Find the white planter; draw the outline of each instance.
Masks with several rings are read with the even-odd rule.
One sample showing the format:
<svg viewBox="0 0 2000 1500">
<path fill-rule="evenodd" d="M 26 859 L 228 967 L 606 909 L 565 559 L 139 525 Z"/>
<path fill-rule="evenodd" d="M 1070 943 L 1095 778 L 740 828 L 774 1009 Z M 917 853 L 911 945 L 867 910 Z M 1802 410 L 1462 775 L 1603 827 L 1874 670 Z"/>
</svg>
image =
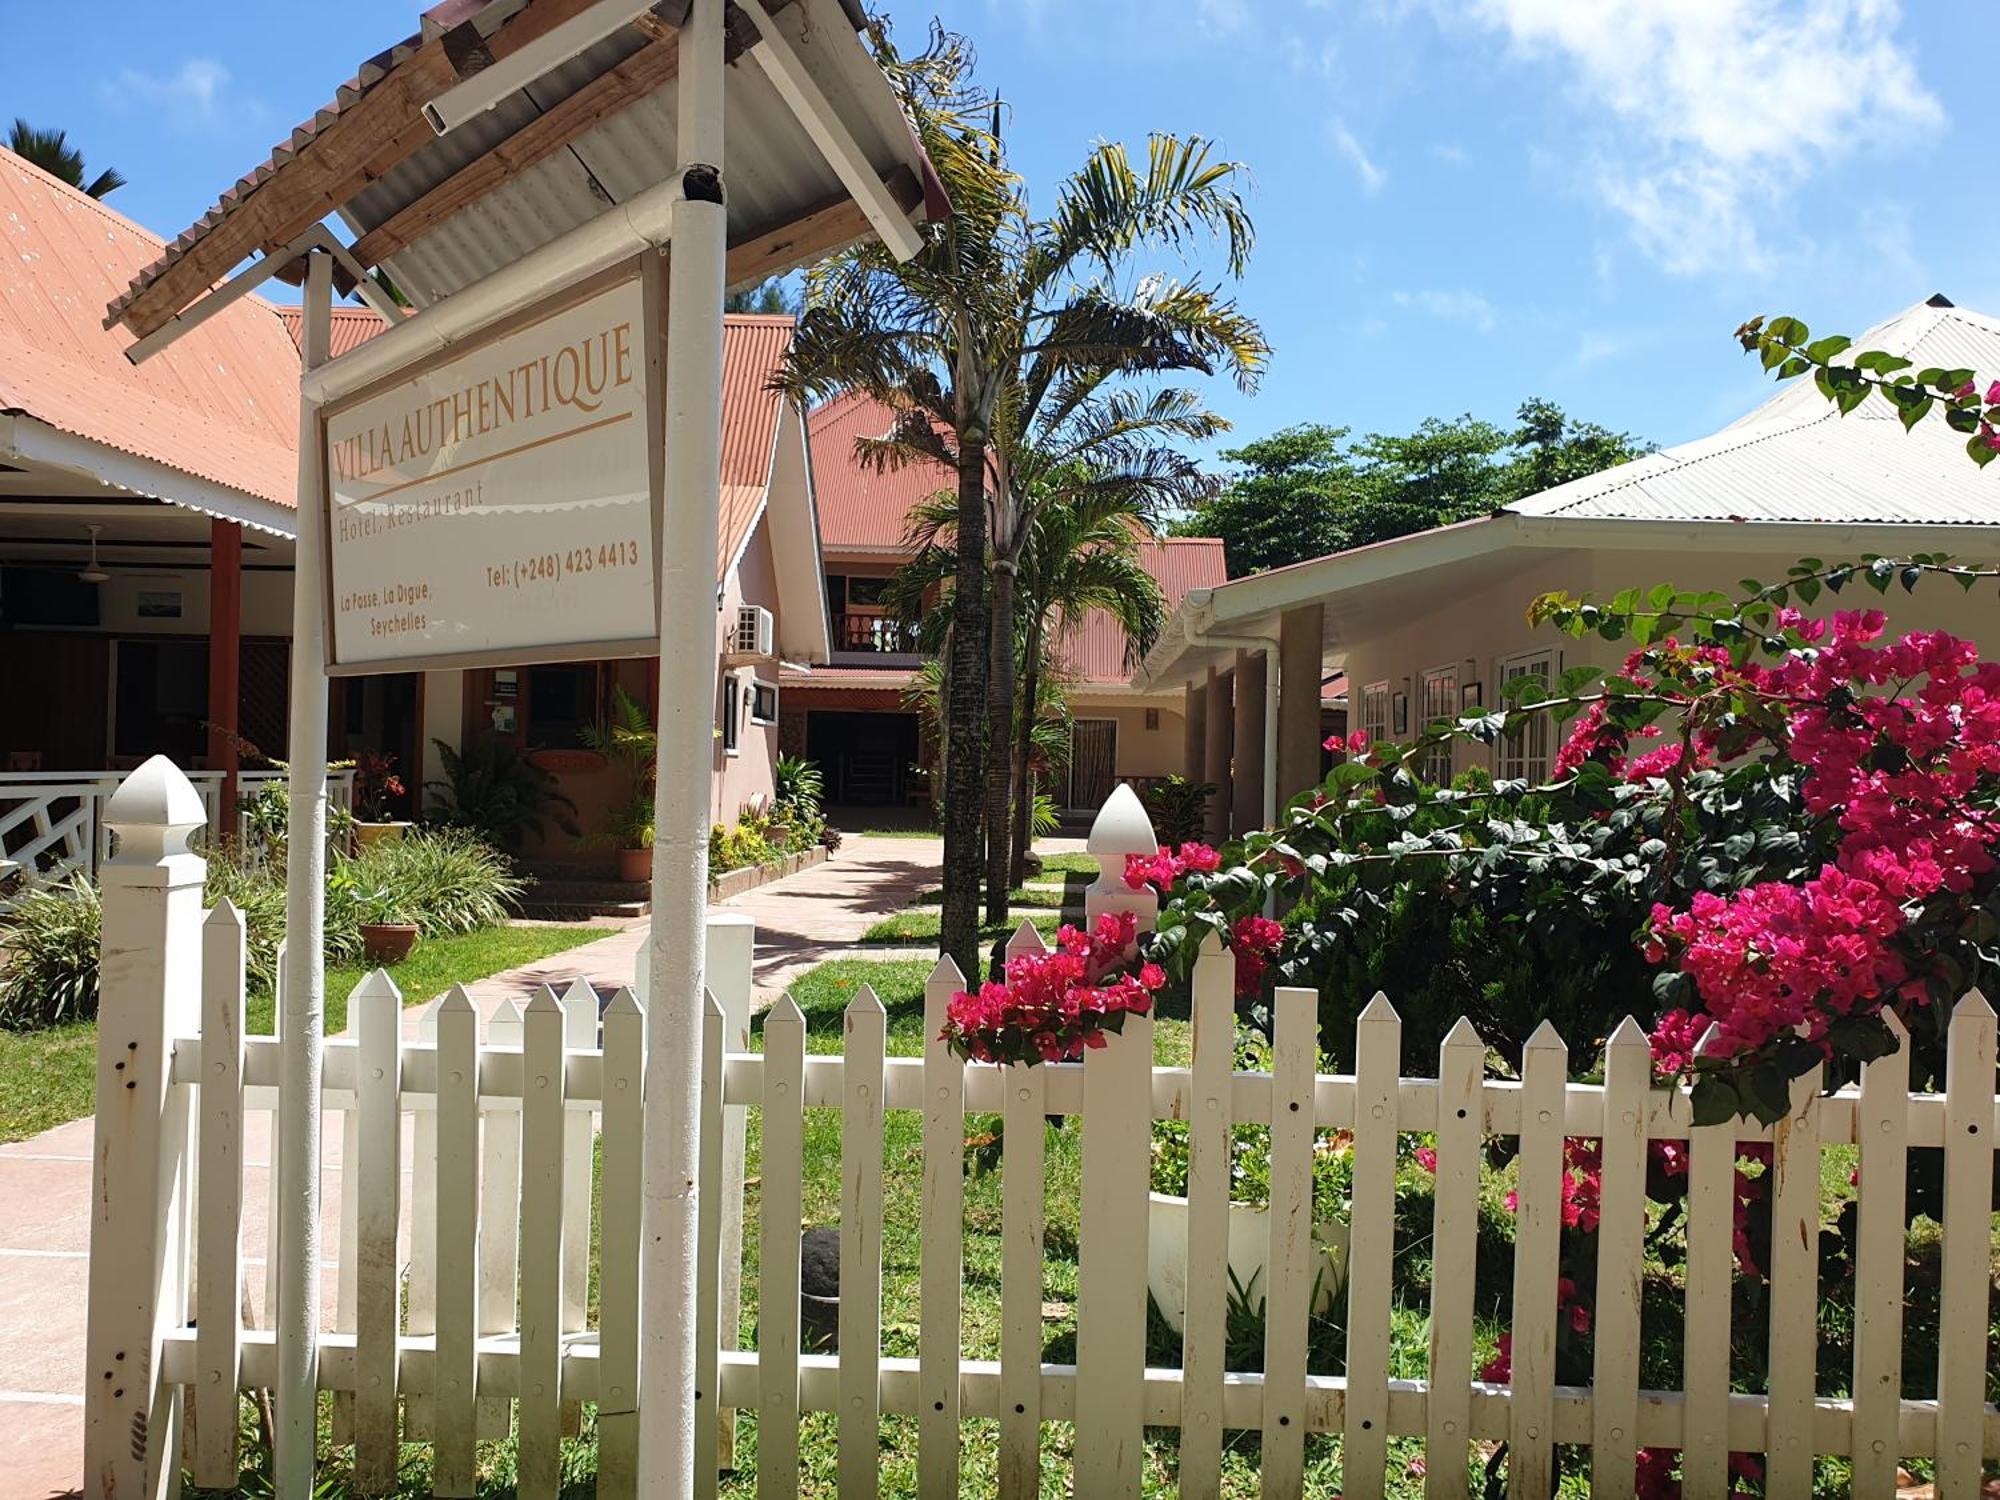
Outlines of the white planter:
<svg viewBox="0 0 2000 1500">
<path fill-rule="evenodd" d="M 1186 1272 L 1188 1229 L 1188 1199 L 1154 1192 L 1149 1195 L 1148 1288 L 1165 1321 L 1177 1332 L 1182 1332 L 1187 1301 Z M 1245 1290 L 1253 1307 L 1268 1296 L 1269 1209 L 1231 1202 L 1229 1218 L 1228 1263 L 1237 1283 Z M 1313 1309 L 1317 1314 L 1331 1307 L 1336 1292 L 1345 1285 L 1349 1227 L 1343 1221 L 1332 1221 L 1315 1226 L 1315 1244 L 1324 1260 L 1325 1271 L 1318 1279 Z M 1226 1284 L 1221 1290 L 1226 1298 L 1232 1289 Z"/>
</svg>

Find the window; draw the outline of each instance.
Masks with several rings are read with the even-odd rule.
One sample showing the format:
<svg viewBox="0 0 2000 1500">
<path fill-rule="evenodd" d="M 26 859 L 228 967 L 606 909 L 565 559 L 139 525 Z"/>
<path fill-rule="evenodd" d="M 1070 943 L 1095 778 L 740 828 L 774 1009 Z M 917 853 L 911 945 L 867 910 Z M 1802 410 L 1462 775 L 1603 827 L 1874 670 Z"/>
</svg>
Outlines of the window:
<svg viewBox="0 0 2000 1500">
<path fill-rule="evenodd" d="M 1366 685 L 1362 690 L 1360 709 L 1360 728 L 1366 735 L 1370 747 L 1389 741 L 1391 737 L 1390 724 L 1390 684 L 1382 681 Z"/>
<path fill-rule="evenodd" d="M 523 673 L 526 695 L 526 744 L 533 749 L 573 749 L 583 746 L 585 730 L 600 718 L 600 669 L 597 663 L 529 667 Z"/>
<path fill-rule="evenodd" d="M 721 743 L 726 754 L 734 755 L 739 752 L 740 727 L 742 702 L 739 686 L 739 679 L 735 673 L 724 673 L 721 678 L 720 699 L 720 717 Z"/>
<path fill-rule="evenodd" d="M 1148 731 L 1157 731 L 1160 727 L 1160 710 L 1156 708 L 1146 708 L 1144 712 L 1144 728 Z"/>
<path fill-rule="evenodd" d="M 1422 729 L 1427 731 L 1435 719 L 1455 720 L 1459 712 L 1459 668 L 1455 665 L 1428 669 L 1421 675 L 1419 707 Z M 1448 786 L 1453 772 L 1453 749 L 1451 741 L 1447 740 L 1426 753 L 1417 771 L 1421 779 L 1434 786 Z"/>
<path fill-rule="evenodd" d="M 1552 722 L 1547 715 L 1533 715 L 1514 723 L 1502 736 L 1495 749 L 1495 776 L 1497 780 L 1525 779 L 1534 782 L 1547 779 L 1551 769 Z M 1507 691 L 1508 683 L 1524 677 L 1540 678 L 1545 693 L 1552 685 L 1557 671 L 1556 653 L 1549 649 L 1500 658 L 1496 668 L 1496 683 L 1500 694 L 1497 706 L 1511 712 L 1517 702 Z"/>
<path fill-rule="evenodd" d="M 846 581 L 847 601 L 848 605 L 881 608 L 883 592 L 888 582 L 887 578 L 873 577 L 860 577 L 849 575 Z"/>
<path fill-rule="evenodd" d="M 778 689 L 775 684 L 754 680 L 750 684 L 748 692 L 749 714 L 752 723 L 762 725 L 776 724 L 778 717 Z"/>
</svg>

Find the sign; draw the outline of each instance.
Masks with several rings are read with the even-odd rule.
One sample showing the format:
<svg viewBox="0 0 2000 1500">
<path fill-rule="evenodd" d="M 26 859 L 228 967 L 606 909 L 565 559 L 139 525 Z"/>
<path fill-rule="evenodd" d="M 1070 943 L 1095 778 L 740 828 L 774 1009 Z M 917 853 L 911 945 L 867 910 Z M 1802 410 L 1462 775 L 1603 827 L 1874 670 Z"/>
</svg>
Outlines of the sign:
<svg viewBox="0 0 2000 1500">
<path fill-rule="evenodd" d="M 662 457 L 654 409 L 658 397 L 655 281 L 630 270 L 621 281 L 537 313 L 328 410 L 323 426 L 328 498 L 328 671 L 339 674 L 642 654 L 657 649 L 656 540 Z"/>
</svg>

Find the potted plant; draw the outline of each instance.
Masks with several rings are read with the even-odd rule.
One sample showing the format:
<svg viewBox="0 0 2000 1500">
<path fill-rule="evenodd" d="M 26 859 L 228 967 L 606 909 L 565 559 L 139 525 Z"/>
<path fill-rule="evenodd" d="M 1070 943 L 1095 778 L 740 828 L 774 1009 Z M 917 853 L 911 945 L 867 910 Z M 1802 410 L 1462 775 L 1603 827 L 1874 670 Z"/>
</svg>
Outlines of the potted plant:
<svg viewBox="0 0 2000 1500">
<path fill-rule="evenodd" d="M 1163 1318 L 1177 1332 L 1182 1331 L 1187 1300 L 1186 1269 L 1188 1233 L 1188 1128 L 1182 1121 L 1155 1121 L 1152 1139 L 1152 1191 L 1149 1196 L 1148 1289 Z M 1230 1192 L 1227 1263 L 1232 1284 L 1252 1307 L 1261 1303 L 1268 1284 L 1267 1268 L 1270 1239 L 1270 1129 L 1263 1125 L 1237 1125 L 1231 1133 Z M 1311 1307 L 1314 1316 L 1328 1311 L 1345 1282 L 1349 1236 L 1344 1216 L 1315 1217 L 1313 1238 L 1317 1252 Z M 1313 1196 L 1317 1211 L 1346 1203 L 1351 1178 L 1352 1135 L 1344 1131 L 1320 1131 L 1315 1137 L 1313 1163 Z M 1270 1072 L 1269 1044 L 1254 1033 L 1237 1041 L 1235 1066 L 1238 1071 Z"/>
<path fill-rule="evenodd" d="M 397 757 L 393 754 L 364 749 L 354 761 L 354 828 L 357 846 L 363 850 L 379 843 L 400 840 L 412 823 L 392 818 L 390 800 L 404 795 L 405 785 L 395 771 Z"/>
<path fill-rule="evenodd" d="M 613 811 L 602 838 L 612 843 L 617 851 L 618 879 L 631 883 L 645 883 L 651 878 L 654 831 L 654 784 L 657 767 L 657 734 L 643 706 L 621 686 L 614 690 L 611 717 L 605 722 L 588 726 L 583 730 L 584 745 L 625 770 L 629 789 L 626 799 Z"/>
<path fill-rule="evenodd" d="M 374 967 L 390 967 L 405 961 L 420 936 L 419 924 L 402 920 L 402 906 L 398 897 L 386 886 L 358 893 L 356 899 L 364 962 Z"/>
</svg>

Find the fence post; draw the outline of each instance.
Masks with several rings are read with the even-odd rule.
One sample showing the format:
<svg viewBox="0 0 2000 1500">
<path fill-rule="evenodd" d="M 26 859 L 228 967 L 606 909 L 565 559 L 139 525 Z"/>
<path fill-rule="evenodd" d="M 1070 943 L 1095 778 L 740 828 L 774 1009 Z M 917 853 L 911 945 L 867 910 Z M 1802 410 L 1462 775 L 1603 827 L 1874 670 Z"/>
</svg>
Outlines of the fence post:
<svg viewBox="0 0 2000 1500">
<path fill-rule="evenodd" d="M 1153 1018 L 1127 1015 L 1122 1033 L 1085 1057 L 1077 1353 L 1077 1427 L 1091 1438 L 1077 1447 L 1075 1492 L 1094 1496 L 1139 1495 L 1142 1474 L 1147 1287 L 1135 1269 L 1147 1266 Z M 1105 913 L 1132 912 L 1142 932 L 1153 928 L 1158 899 L 1150 887 L 1136 892 L 1122 879 L 1127 855 L 1155 853 L 1158 846 L 1150 820 L 1129 784 L 1120 784 L 1099 810 L 1086 850 L 1100 862 L 1100 876 L 1086 893 L 1086 913 L 1092 925 Z"/>
<path fill-rule="evenodd" d="M 165 756 L 155 756 L 125 780 L 105 809 L 119 847 L 102 869 L 103 903 L 87 1344 L 85 1465 L 87 1494 L 128 1499 L 164 1496 L 173 1485 L 180 1458 L 180 1392 L 159 1380 L 161 1333 L 184 1320 L 187 1291 L 190 1116 L 185 1089 L 170 1085 L 172 1039 L 198 1030 L 205 861 L 189 849 L 189 837 L 207 822 L 201 797 Z"/>
<path fill-rule="evenodd" d="M 747 1105 L 724 1105 L 722 1117 L 721 1170 L 713 1207 L 720 1220 L 718 1309 L 719 1349 L 737 1350 L 740 1346 Z M 740 912 L 712 911 L 706 916 L 705 983 L 723 1012 L 723 1053 L 749 1053 L 753 989 L 754 920 Z M 735 1466 L 736 1411 L 719 1408 L 718 1462 L 724 1467 Z"/>
</svg>

